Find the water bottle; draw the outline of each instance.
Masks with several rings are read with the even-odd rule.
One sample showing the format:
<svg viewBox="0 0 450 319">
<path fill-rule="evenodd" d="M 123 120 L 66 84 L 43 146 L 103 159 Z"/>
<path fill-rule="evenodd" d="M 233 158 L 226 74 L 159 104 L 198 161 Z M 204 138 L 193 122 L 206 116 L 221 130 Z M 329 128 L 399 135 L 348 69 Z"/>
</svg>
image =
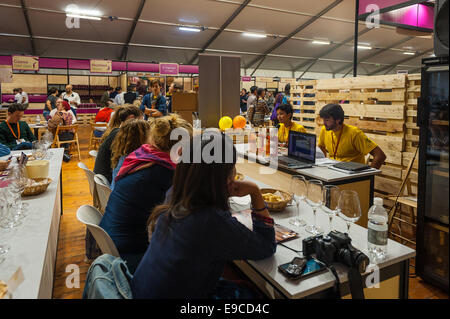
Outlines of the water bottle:
<svg viewBox="0 0 450 319">
<path fill-rule="evenodd" d="M 388 216 L 387 212 L 383 206 L 383 199 L 378 197 L 374 198 L 374 205 L 369 209 L 368 216 L 368 251 L 372 262 L 377 263 L 383 261 L 386 256 L 387 252 L 388 234 Z"/>
<path fill-rule="evenodd" d="M 38 115 L 36 115 L 36 124 L 40 124 L 40 116 Z"/>
</svg>

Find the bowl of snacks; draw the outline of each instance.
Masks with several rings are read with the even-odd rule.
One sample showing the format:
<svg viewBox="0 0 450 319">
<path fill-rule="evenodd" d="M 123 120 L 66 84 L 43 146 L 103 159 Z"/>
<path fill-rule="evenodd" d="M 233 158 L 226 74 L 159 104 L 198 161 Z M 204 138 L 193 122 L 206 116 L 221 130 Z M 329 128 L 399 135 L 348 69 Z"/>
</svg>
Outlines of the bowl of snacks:
<svg viewBox="0 0 450 319">
<path fill-rule="evenodd" d="M 270 212 L 280 212 L 284 210 L 289 202 L 292 200 L 292 195 L 287 192 L 270 188 L 262 188 L 261 191 L 263 198 L 267 205 Z"/>
<path fill-rule="evenodd" d="M 244 175 L 240 173 L 236 173 L 235 180 L 236 181 L 240 181 L 244 180 Z"/>
<path fill-rule="evenodd" d="M 52 179 L 48 178 L 37 178 L 33 179 L 28 179 L 28 182 L 22 194 L 22 196 L 29 196 L 38 195 L 44 192 L 45 192 L 48 187 L 48 186 L 52 181 Z"/>
</svg>

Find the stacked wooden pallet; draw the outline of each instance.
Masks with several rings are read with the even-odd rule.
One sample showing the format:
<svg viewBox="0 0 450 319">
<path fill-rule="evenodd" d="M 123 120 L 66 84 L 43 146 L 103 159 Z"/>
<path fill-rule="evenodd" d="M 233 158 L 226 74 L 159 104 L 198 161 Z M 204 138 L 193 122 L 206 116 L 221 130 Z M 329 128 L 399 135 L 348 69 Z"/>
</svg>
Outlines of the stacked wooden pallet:
<svg viewBox="0 0 450 319">
<path fill-rule="evenodd" d="M 94 121 L 96 114 L 94 113 L 84 113 L 82 114 L 77 114 L 77 124 L 89 124 Z"/>
<path fill-rule="evenodd" d="M 294 112 L 293 117 L 293 121 L 304 126 L 308 133 L 312 133 L 314 134 L 317 128 L 316 117 L 316 106 L 317 102 L 316 91 L 316 80 L 310 80 L 308 81 L 299 81 L 295 83 L 297 84 L 291 86 L 291 99 L 290 101 L 293 106 Z"/>
</svg>

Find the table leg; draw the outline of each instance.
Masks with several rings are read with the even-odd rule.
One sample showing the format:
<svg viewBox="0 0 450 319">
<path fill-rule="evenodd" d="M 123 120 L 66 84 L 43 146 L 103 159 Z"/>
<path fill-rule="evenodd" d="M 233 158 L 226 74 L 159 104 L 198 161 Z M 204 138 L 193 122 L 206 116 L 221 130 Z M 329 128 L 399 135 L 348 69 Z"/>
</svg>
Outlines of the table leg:
<svg viewBox="0 0 450 319">
<path fill-rule="evenodd" d="M 59 180 L 60 178 L 60 199 L 61 211 L 61 215 L 63 215 L 63 198 L 62 194 L 63 190 L 62 179 L 62 171 L 61 169 Z"/>
</svg>

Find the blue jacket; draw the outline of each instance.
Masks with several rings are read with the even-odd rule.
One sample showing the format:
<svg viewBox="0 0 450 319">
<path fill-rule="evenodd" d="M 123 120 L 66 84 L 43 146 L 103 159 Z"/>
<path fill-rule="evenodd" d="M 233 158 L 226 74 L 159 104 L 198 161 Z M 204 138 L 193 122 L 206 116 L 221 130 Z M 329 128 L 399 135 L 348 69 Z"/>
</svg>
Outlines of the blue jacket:
<svg viewBox="0 0 450 319">
<path fill-rule="evenodd" d="M 129 282 L 132 278 L 132 276 L 128 270 L 126 264 L 120 257 L 116 257 L 106 254 L 104 254 L 96 259 L 89 268 L 86 279 L 83 295 L 83 299 L 132 299 L 132 296 Z"/>
<path fill-rule="evenodd" d="M 115 177 L 117 176 L 120 169 L 123 164 L 126 157 L 127 156 L 121 156 L 115 168 L 113 169 L 112 174 L 112 179 L 110 187 L 111 191 L 113 191 L 115 186 Z"/>
<path fill-rule="evenodd" d="M 0 157 L 4 156 L 9 155 L 11 151 L 10 150 L 8 147 L 0 143 Z"/>
<path fill-rule="evenodd" d="M 99 226 L 103 228 L 109 235 L 115 244 L 121 257 L 128 262 L 128 267 L 132 273 L 148 246 L 148 241 L 147 220 L 153 208 L 164 201 L 166 192 L 172 184 L 172 180 L 174 171 L 159 165 L 154 165 L 126 176 L 118 180 L 109 198 L 105 212 Z"/>
<path fill-rule="evenodd" d="M 214 295 L 215 289 L 227 261 L 246 259 L 256 260 L 270 257 L 275 253 L 276 247 L 274 228 L 255 217 L 253 219 L 253 232 L 242 224 L 227 211 L 219 210 L 210 207 L 198 210 L 183 218 L 172 221 L 167 230 L 167 213 L 160 216 L 155 230 L 152 235 L 150 244 L 135 273 L 131 283 L 133 298 L 209 298 Z"/>
<path fill-rule="evenodd" d="M 141 111 L 145 112 L 145 108 L 149 108 L 150 109 L 152 105 L 152 101 L 156 100 L 156 104 L 155 108 L 160 111 L 163 115 L 167 115 L 167 103 L 165 97 L 162 95 L 160 95 L 156 98 L 155 99 L 152 92 L 145 95 L 142 101 L 142 103 L 140 107 Z"/>
</svg>

